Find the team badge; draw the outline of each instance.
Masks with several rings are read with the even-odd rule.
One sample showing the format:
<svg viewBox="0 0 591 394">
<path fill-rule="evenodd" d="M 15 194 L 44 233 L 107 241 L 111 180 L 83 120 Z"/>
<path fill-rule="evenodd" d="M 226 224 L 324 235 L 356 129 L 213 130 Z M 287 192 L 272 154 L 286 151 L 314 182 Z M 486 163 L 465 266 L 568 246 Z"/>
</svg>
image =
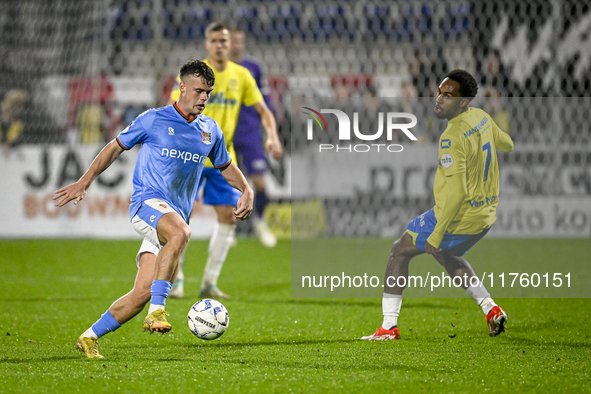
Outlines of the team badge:
<svg viewBox="0 0 591 394">
<path fill-rule="evenodd" d="M 443 167 L 448 168 L 454 163 L 454 161 L 451 155 L 452 154 L 446 153 L 441 156 L 440 163 Z"/>
<path fill-rule="evenodd" d="M 440 148 L 442 149 L 451 148 L 451 140 L 449 139 L 442 139 L 440 143 Z"/>
<path fill-rule="evenodd" d="M 202 140 L 204 143 L 208 145 L 212 143 L 212 134 L 213 133 L 209 132 L 202 131 Z"/>
</svg>

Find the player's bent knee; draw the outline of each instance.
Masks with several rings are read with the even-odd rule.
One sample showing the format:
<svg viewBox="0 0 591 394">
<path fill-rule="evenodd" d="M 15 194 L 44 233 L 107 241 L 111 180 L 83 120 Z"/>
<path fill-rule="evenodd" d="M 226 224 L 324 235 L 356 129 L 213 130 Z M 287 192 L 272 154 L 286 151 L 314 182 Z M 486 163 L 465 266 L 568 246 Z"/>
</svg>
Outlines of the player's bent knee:
<svg viewBox="0 0 591 394">
<path fill-rule="evenodd" d="M 391 250 L 391 257 L 394 257 L 402 254 L 402 251 L 403 249 L 400 242 L 400 238 L 393 243 Z"/>
<path fill-rule="evenodd" d="M 413 244 L 412 239 L 409 235 L 405 232 L 400 238 L 393 243 L 391 251 L 391 257 L 402 256 L 412 256 L 420 253 L 420 250 Z"/>
<path fill-rule="evenodd" d="M 224 224 L 233 225 L 237 222 L 234 216 L 234 208 L 231 206 L 218 206 L 217 208 L 216 206 L 216 210 L 218 221 L 219 223 Z"/>
<path fill-rule="evenodd" d="M 183 225 L 185 226 L 179 226 L 176 230 L 175 234 L 172 236 L 177 239 L 179 243 L 183 244 L 187 244 L 189 242 L 191 235 L 191 228 L 187 225 Z"/>
</svg>

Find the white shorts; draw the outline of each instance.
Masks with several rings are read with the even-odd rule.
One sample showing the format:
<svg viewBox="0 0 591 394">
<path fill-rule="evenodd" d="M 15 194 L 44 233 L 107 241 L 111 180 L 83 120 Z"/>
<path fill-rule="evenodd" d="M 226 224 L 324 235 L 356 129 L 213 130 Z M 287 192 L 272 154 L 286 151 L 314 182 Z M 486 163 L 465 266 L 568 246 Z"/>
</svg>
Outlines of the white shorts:
<svg viewBox="0 0 591 394">
<path fill-rule="evenodd" d="M 144 237 L 144 239 L 136 256 L 136 263 L 139 268 L 139 259 L 141 254 L 146 252 L 151 253 L 157 256 L 162 246 L 159 240 L 156 228 L 158 220 L 165 214 L 171 212 L 177 212 L 166 203 L 167 202 L 157 199 L 150 199 L 143 202 L 137 214 L 132 219 L 132 224 L 137 233 Z"/>
</svg>

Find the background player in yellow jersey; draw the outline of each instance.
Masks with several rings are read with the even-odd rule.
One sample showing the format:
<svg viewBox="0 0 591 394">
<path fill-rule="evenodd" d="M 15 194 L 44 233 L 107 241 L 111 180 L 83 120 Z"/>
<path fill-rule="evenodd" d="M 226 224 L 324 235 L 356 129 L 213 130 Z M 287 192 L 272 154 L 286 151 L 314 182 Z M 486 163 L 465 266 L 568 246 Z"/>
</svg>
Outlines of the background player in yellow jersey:
<svg viewBox="0 0 591 394">
<path fill-rule="evenodd" d="M 431 254 L 447 271 L 451 277 L 467 275 L 468 280 L 463 280 L 462 285 L 483 311 L 486 316 L 490 336 L 495 336 L 504 331 L 507 315 L 492 299 L 483 284 L 473 287 L 469 278 L 477 277 L 470 264 L 462 256 L 486 234 L 496 219 L 496 207 L 499 201 L 499 174 L 496 149 L 506 152 L 512 151 L 513 143 L 510 137 L 495 124 L 490 115 L 480 109 L 467 107 L 469 103 L 476 95 L 478 87 L 474 77 L 464 70 L 452 70 L 439 85 L 434 111 L 438 119 L 448 119 L 448 125 L 439 140 L 439 165 L 435 177 L 434 187 L 435 207 L 410 222 L 405 233 L 393 245 L 386 271 L 382 304 L 384 320 L 381 327 L 373 334 L 361 338 L 365 340 L 387 340 L 400 339 L 400 334 L 397 326 L 404 288 L 391 278 L 408 277 L 409 262 L 415 256 L 425 252 Z"/>
<path fill-rule="evenodd" d="M 229 60 L 230 42 L 230 29 L 222 23 L 214 22 L 207 27 L 205 33 L 206 37 L 205 46 L 208 56 L 204 62 L 214 70 L 216 84 L 204 113 L 218 123 L 224 134 L 227 147 L 234 163 L 238 163 L 232 142 L 242 104 L 254 107 L 261 117 L 262 123 L 269 140 L 268 147 L 273 156 L 281 156 L 282 148 L 277 135 L 275 118 L 267 106 L 259 89 L 249 70 Z M 230 297 L 218 289 L 217 282 L 234 236 L 236 221 L 233 215 L 240 193 L 229 185 L 208 160 L 198 187 L 203 188 L 203 203 L 214 206 L 217 217 L 217 222 L 208 249 L 209 254 L 201 285 L 200 296 L 221 299 Z M 183 265 L 185 261 L 182 257 L 178 274 L 170 294 L 174 298 L 182 298 L 184 294 L 183 282 L 184 278 Z M 177 101 L 179 94 L 176 87 L 171 94 L 171 101 Z"/>
</svg>

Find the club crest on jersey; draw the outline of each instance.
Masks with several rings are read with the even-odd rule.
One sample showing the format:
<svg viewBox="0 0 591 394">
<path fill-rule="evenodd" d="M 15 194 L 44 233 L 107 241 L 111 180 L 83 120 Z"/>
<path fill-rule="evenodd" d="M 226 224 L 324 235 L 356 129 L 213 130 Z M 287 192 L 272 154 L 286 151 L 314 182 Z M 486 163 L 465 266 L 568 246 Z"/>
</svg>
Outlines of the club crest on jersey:
<svg viewBox="0 0 591 394">
<path fill-rule="evenodd" d="M 204 143 L 208 145 L 212 143 L 212 134 L 213 133 L 209 132 L 202 131 L 202 140 Z"/>
</svg>

